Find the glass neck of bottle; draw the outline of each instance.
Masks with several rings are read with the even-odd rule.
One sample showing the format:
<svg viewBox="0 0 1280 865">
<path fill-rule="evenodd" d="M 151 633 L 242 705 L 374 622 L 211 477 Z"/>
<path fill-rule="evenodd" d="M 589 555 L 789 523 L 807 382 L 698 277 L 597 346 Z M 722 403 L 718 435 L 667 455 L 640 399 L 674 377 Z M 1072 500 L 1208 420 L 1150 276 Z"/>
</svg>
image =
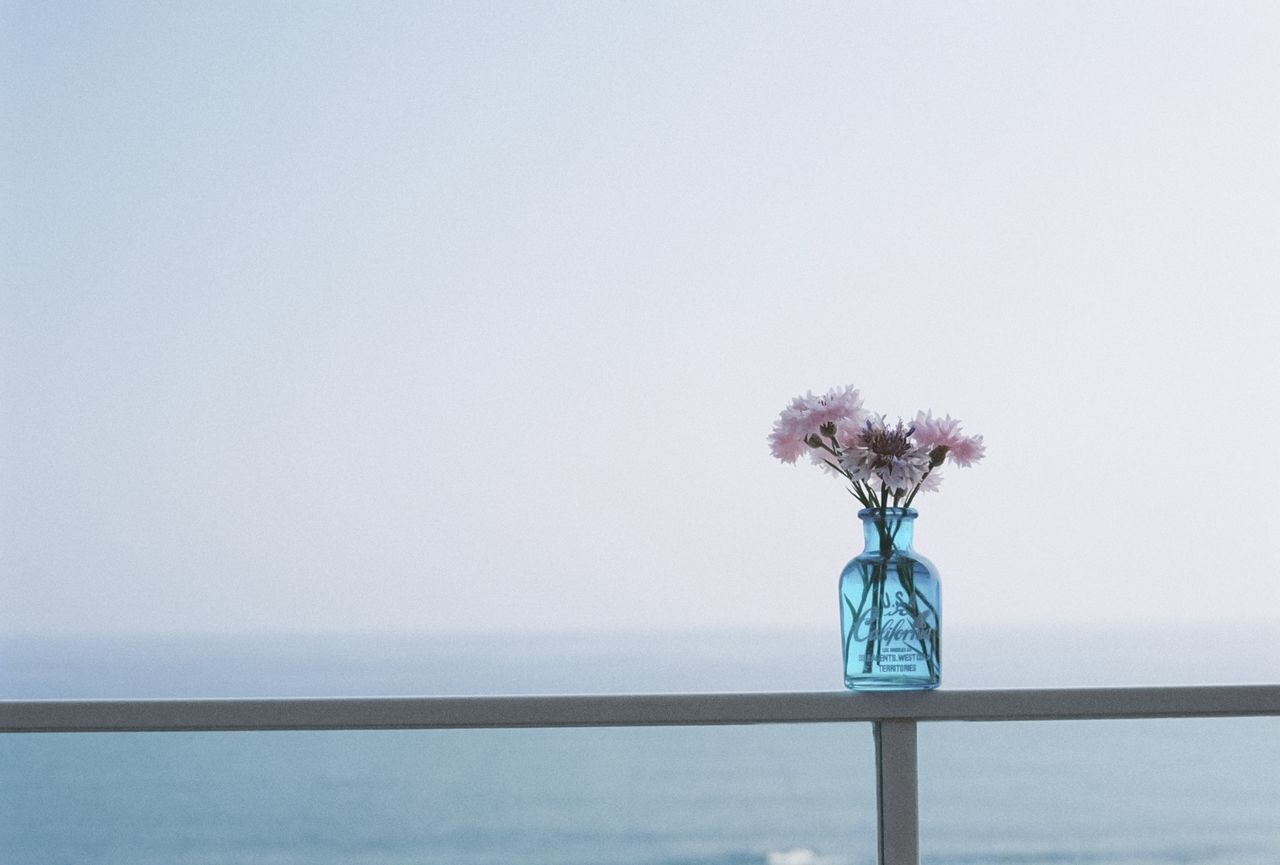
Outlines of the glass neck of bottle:
<svg viewBox="0 0 1280 865">
<path fill-rule="evenodd" d="M 864 509 L 857 514 L 862 521 L 864 533 L 865 553 L 886 555 L 911 549 L 913 538 L 913 524 L 917 514 L 916 510 L 904 508 L 887 508 L 883 509 Z"/>
</svg>

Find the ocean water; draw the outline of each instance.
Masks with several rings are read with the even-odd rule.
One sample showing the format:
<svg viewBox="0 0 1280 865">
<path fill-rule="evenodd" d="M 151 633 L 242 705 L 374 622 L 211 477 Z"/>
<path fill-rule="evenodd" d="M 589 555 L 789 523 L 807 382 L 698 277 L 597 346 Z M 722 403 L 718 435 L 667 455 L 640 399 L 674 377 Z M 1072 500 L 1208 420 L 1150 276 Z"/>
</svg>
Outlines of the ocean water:
<svg viewBox="0 0 1280 865">
<path fill-rule="evenodd" d="M 0 865 L 293 865 L 522 865 L 862 865 L 876 861 L 873 738 L 868 724 L 635 729 L 0 735 Z M 931 865 L 1010 863 L 1117 865 L 1265 865 L 1280 864 L 1280 718 L 920 725 L 921 858 Z M 784 690 L 828 690 L 839 687 L 838 645 L 828 633 L 537 636 L 0 640 L 0 698 L 258 696 Z M 1280 634 L 1256 628 L 1209 636 L 1184 630 L 1097 632 L 949 632 L 943 687 L 994 687 L 1275 682 L 1280 679 Z"/>
</svg>

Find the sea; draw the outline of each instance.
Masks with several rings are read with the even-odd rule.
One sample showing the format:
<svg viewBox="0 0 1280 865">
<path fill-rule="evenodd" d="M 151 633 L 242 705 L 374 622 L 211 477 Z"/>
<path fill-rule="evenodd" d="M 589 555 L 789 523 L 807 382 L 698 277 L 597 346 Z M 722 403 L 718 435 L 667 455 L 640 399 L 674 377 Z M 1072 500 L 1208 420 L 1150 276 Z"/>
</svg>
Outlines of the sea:
<svg viewBox="0 0 1280 865">
<path fill-rule="evenodd" d="M 867 723 L 733 727 L 315 732 L 0 734 L 0 865 L 685 865 L 870 865 L 877 860 L 872 731 Z M 1141 721 L 924 723 L 919 728 L 920 845 L 926 865 L 1277 865 L 1280 861 L 1280 717 Z M 0 638 L 0 699 L 145 698 L 789 691 L 840 690 L 839 639 L 826 631 L 541 633 Z M 1280 683 L 1280 629 L 1257 626 L 1221 628 L 1118 626 L 1080 629 L 980 628 L 945 632 L 943 688 Z"/>
</svg>

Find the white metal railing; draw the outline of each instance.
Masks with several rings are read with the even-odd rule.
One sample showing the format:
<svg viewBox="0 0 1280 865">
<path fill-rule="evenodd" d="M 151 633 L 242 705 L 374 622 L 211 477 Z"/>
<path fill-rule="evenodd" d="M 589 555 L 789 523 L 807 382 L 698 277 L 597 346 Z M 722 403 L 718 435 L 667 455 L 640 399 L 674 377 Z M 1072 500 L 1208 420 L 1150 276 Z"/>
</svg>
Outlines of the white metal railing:
<svg viewBox="0 0 1280 865">
<path fill-rule="evenodd" d="M 973 690 L 869 694 L 837 692 L 556 696 L 185 700 L 34 700 L 0 701 L 0 733 L 321 730 L 731 725 L 799 723 L 869 722 L 873 725 L 876 759 L 879 853 L 880 865 L 918 865 L 917 723 L 937 721 L 991 721 L 1280 716 L 1280 685 L 1136 688 Z"/>
</svg>

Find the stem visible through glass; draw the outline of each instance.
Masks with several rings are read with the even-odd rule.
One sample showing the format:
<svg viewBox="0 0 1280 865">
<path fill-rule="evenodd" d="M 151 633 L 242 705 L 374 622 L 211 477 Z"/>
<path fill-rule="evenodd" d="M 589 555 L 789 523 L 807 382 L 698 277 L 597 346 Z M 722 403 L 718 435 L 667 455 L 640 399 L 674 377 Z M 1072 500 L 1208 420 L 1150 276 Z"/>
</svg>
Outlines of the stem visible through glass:
<svg viewBox="0 0 1280 865">
<path fill-rule="evenodd" d="M 864 609 L 868 593 L 871 594 L 875 620 L 868 622 L 869 631 L 867 636 L 863 661 L 863 675 L 871 675 L 874 664 L 881 663 L 883 614 L 887 599 L 887 581 L 889 566 L 894 557 L 894 543 L 904 520 L 905 514 L 890 523 L 887 512 L 887 491 L 882 488 L 880 499 L 880 517 L 875 520 L 879 544 L 879 557 L 871 566 L 870 579 L 863 569 L 863 595 L 853 619 L 855 629 Z M 936 628 L 931 627 L 931 639 L 927 642 L 918 629 L 921 617 L 920 604 L 924 603 L 934 614 L 936 622 L 937 612 L 928 600 L 916 592 L 913 563 L 905 559 L 897 564 L 899 583 L 907 592 L 898 595 L 898 603 L 904 605 L 911 618 L 911 627 L 931 677 L 936 676 L 937 666 L 935 655 L 937 641 Z M 852 638 L 846 644 L 846 657 Z"/>
</svg>

